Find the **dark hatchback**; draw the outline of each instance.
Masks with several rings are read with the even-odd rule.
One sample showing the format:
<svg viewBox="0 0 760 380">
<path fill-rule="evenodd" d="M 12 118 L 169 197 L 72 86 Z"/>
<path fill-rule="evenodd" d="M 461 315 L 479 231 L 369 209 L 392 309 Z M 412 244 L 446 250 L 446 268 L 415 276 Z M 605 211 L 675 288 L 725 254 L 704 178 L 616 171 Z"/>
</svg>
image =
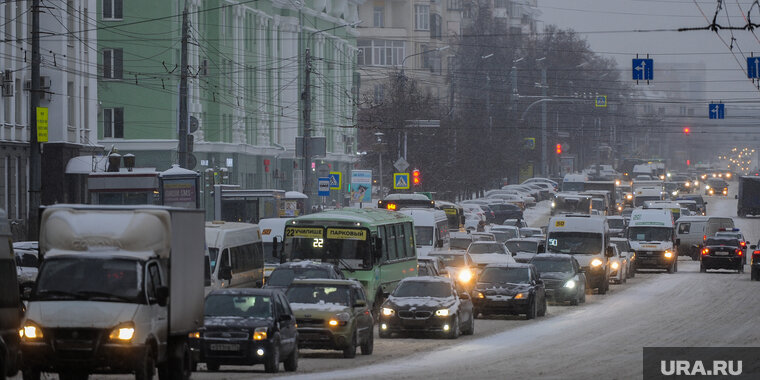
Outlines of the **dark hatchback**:
<svg viewBox="0 0 760 380">
<path fill-rule="evenodd" d="M 514 204 L 506 203 L 494 203 L 492 204 L 488 204 L 488 207 L 493 211 L 495 216 L 493 223 L 498 224 L 502 224 L 504 220 L 511 219 L 523 219 L 523 212 L 520 207 Z"/>
<path fill-rule="evenodd" d="M 346 279 L 343 273 L 335 264 L 311 261 L 300 261 L 298 262 L 290 262 L 281 264 L 272 271 L 264 287 L 270 289 L 280 289 L 284 292 L 292 283 L 294 279 Z"/>
<path fill-rule="evenodd" d="M 744 273 L 743 256 L 743 251 L 739 240 L 734 238 L 727 238 L 713 237 L 707 239 L 701 252 L 701 260 L 700 271 L 705 272 L 709 269 L 723 269 L 736 270 L 740 273 Z"/>
<path fill-rule="evenodd" d="M 535 268 L 532 264 L 492 264 L 485 267 L 479 277 L 473 293 L 473 302 L 475 309 L 475 315 L 481 314 L 485 316 L 493 314 L 525 314 L 527 319 L 532 319 L 538 316 L 544 316 L 547 309 L 547 303 L 544 284 Z"/>
<path fill-rule="evenodd" d="M 379 337 L 388 338 L 393 333 L 436 333 L 455 340 L 460 334 L 469 335 L 474 334 L 474 321 L 473 306 L 470 295 L 457 287 L 451 279 L 442 277 L 410 277 L 401 281 L 394 291 L 382 305 L 379 317 Z"/>
<path fill-rule="evenodd" d="M 571 255 L 563 254 L 541 254 L 534 257 L 531 262 L 535 267 L 544 283 L 545 291 L 547 299 L 554 302 L 569 302 L 572 306 L 585 302 L 585 289 L 586 277 L 579 264 L 575 258 Z"/>
<path fill-rule="evenodd" d="M 279 363 L 284 362 L 285 371 L 296 371 L 298 364 L 298 356 L 296 320 L 286 298 L 279 290 L 269 289 L 224 289 L 212 291 L 206 298 L 204 328 L 190 334 L 190 345 L 196 363 L 205 362 L 209 371 L 217 371 L 221 365 L 248 365 L 265 364 L 265 372 L 274 373 L 279 371 Z"/>
</svg>

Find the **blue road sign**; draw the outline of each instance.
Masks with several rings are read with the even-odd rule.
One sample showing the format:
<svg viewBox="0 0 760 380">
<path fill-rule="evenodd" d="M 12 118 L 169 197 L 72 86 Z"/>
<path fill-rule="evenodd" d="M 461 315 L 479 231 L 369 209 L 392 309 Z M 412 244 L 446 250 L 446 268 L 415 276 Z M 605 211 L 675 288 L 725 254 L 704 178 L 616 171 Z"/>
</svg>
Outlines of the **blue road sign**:
<svg viewBox="0 0 760 380">
<path fill-rule="evenodd" d="M 601 96 L 596 96 L 595 105 L 597 107 L 607 107 L 607 96 L 605 95 L 599 95 Z"/>
<path fill-rule="evenodd" d="M 393 188 L 396 189 L 409 189 L 410 187 L 410 174 L 408 173 L 394 173 L 394 177 Z"/>
<path fill-rule="evenodd" d="M 332 189 L 340 190 L 342 187 L 342 177 L 341 172 L 330 172 L 328 177 L 329 181 L 329 188 Z"/>
<path fill-rule="evenodd" d="M 653 59 L 632 59 L 632 74 L 633 80 L 653 80 Z"/>
<path fill-rule="evenodd" d="M 709 104 L 709 119 L 724 119 L 725 117 L 725 105 L 721 103 L 716 104 L 712 103 L 713 104 Z"/>
<path fill-rule="evenodd" d="M 748 78 L 753 79 L 760 79 L 760 57 L 747 57 L 747 72 Z"/>
<path fill-rule="evenodd" d="M 324 178 L 319 178 L 318 181 L 318 196 L 330 196 L 330 178 L 326 177 Z"/>
</svg>

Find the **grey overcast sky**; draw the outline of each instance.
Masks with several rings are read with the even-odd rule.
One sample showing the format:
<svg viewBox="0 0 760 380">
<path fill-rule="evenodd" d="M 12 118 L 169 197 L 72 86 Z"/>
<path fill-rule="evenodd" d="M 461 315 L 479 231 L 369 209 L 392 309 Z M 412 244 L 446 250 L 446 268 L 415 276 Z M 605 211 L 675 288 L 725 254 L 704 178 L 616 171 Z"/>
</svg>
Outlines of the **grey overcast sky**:
<svg viewBox="0 0 760 380">
<path fill-rule="evenodd" d="M 704 27 L 712 21 L 718 1 L 710 0 L 538 0 L 538 7 L 543 14 L 538 18 L 546 25 L 553 24 L 563 28 L 571 28 L 586 38 L 593 51 L 616 59 L 621 69 L 626 70 L 625 80 L 630 78 L 631 60 L 638 53 L 644 55 L 648 53 L 655 59 L 655 69 L 658 62 L 678 63 L 703 61 L 706 66 L 706 100 L 722 100 L 728 103 L 733 102 L 741 108 L 760 109 L 760 102 L 755 105 L 751 103 L 760 100 L 760 91 L 748 80 L 745 72 L 746 58 L 751 54 L 760 55 L 760 31 L 733 31 L 733 50 L 726 45 L 732 45 L 732 32 L 723 30 L 717 34 L 711 31 L 667 32 L 635 32 L 635 30 L 672 30 L 684 27 Z M 746 24 L 744 17 L 754 0 L 727 0 L 724 4 L 716 22 L 723 26 L 742 26 Z M 756 5 L 751 14 L 752 23 L 760 23 L 760 6 Z"/>
</svg>

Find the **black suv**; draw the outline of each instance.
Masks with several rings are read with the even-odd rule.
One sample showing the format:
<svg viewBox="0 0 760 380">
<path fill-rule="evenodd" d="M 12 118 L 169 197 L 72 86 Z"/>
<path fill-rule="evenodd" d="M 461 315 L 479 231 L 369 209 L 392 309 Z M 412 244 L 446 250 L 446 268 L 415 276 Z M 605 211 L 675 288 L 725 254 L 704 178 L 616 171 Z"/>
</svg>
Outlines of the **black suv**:
<svg viewBox="0 0 760 380">
<path fill-rule="evenodd" d="M 537 316 L 545 316 L 547 305 L 544 284 L 535 268 L 532 264 L 490 264 L 480 274 L 473 295 L 474 314 L 486 316 L 493 314 L 525 314 L 527 319 L 533 319 Z"/>
<path fill-rule="evenodd" d="M 570 302 L 571 305 L 576 305 L 585 302 L 585 289 L 586 277 L 578 262 L 572 255 L 562 254 L 542 254 L 534 256 L 530 263 L 534 265 L 544 283 L 546 295 L 547 299 L 557 302 Z"/>
<path fill-rule="evenodd" d="M 190 334 L 190 343 L 195 362 L 205 362 L 209 371 L 217 371 L 221 365 L 247 365 L 264 364 L 266 373 L 275 373 L 279 371 L 279 363 L 284 362 L 285 371 L 296 371 L 298 364 L 298 356 L 296 320 L 287 299 L 279 290 L 246 288 L 214 290 L 206 297 L 204 327 L 198 331 Z"/>
<path fill-rule="evenodd" d="M 701 260 L 700 271 L 705 273 L 707 269 L 727 269 L 736 270 L 740 273 L 744 273 L 743 258 L 743 252 L 739 240 L 734 238 L 711 237 L 707 239 L 701 252 Z"/>
</svg>

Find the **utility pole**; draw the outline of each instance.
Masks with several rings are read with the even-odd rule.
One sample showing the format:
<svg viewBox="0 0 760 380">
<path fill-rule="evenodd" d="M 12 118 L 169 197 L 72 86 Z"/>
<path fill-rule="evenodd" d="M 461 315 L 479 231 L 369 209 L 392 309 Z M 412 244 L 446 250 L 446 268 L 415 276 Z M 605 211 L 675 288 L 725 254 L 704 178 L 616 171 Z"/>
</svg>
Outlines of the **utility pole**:
<svg viewBox="0 0 760 380">
<path fill-rule="evenodd" d="M 187 1 L 184 8 L 182 21 L 181 54 L 181 73 L 179 97 L 178 143 L 178 163 L 181 168 L 187 169 L 187 155 L 188 147 L 187 142 L 188 138 L 188 123 L 189 119 L 188 112 L 188 39 L 188 18 Z"/>
<path fill-rule="evenodd" d="M 29 190 L 30 196 L 28 216 L 28 229 L 27 240 L 38 240 L 39 209 L 41 205 L 41 151 L 38 140 L 37 133 L 37 108 L 39 107 L 40 81 L 40 41 L 39 37 L 40 29 L 40 21 L 39 17 L 40 7 L 40 0 L 33 0 L 32 5 L 32 43 L 30 105 L 30 145 L 29 168 Z"/>
<path fill-rule="evenodd" d="M 541 136 L 541 172 L 544 177 L 548 177 L 547 158 L 547 105 L 545 101 L 542 104 Z M 546 100 L 547 94 L 547 71 L 545 65 L 542 65 L 541 70 L 541 78 L 542 98 Z"/>
<path fill-rule="evenodd" d="M 311 158 L 311 96 L 310 81 L 312 66 L 312 60 L 310 48 L 307 44 L 305 51 L 305 67 L 304 90 L 302 97 L 304 102 L 303 117 L 304 128 L 303 135 L 303 181 L 304 185 L 303 192 L 307 197 L 305 209 L 310 211 L 312 199 L 312 187 Z"/>
</svg>

